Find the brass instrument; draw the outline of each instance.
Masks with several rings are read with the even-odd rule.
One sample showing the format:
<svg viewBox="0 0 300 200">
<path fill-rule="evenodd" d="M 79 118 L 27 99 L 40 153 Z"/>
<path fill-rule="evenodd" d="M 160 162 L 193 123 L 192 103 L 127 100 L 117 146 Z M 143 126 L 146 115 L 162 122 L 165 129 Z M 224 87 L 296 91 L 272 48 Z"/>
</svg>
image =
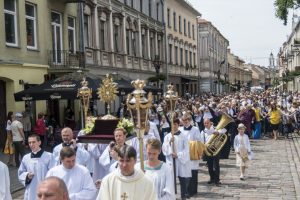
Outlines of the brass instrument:
<svg viewBox="0 0 300 200">
<path fill-rule="evenodd" d="M 220 151 L 226 142 L 228 137 L 227 136 L 226 134 L 213 134 L 205 145 L 206 147 L 204 151 L 207 156 L 216 156 Z M 221 117 L 221 119 L 216 128 L 215 127 L 216 131 L 217 131 L 222 129 L 230 123 L 235 121 L 235 120 L 228 115 L 229 114 L 223 113 Z"/>
</svg>

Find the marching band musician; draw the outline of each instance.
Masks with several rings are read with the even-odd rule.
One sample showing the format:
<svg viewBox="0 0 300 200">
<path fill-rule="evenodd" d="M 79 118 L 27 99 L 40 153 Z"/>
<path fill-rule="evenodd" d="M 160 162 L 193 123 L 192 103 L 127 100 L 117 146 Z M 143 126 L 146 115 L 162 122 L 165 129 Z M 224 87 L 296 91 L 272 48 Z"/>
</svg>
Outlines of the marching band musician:
<svg viewBox="0 0 300 200">
<path fill-rule="evenodd" d="M 172 133 L 169 133 L 165 136 L 164 141 L 162 148 L 163 152 L 166 157 L 166 163 L 174 167 L 173 164 L 173 158 L 175 159 L 176 175 L 179 179 L 181 192 L 181 198 L 184 200 L 189 197 L 188 190 L 189 179 L 191 178 L 191 171 L 189 155 L 189 148 L 188 139 L 185 134 L 181 133 L 179 129 L 179 125 L 180 123 L 179 119 L 174 119 L 173 122 L 174 136 L 173 138 Z M 176 180 L 176 177 L 173 178 Z M 174 149 L 173 147 L 174 144 Z"/>
<path fill-rule="evenodd" d="M 244 134 L 246 127 L 244 124 L 240 123 L 238 126 L 238 130 L 239 134 L 237 135 L 236 136 L 234 140 L 234 147 L 236 154 L 236 165 L 241 168 L 240 169 L 241 174 L 240 177 L 241 180 L 244 180 L 245 169 L 248 165 L 249 158 L 250 160 L 251 158 L 251 148 L 249 139 L 248 135 Z"/>
<path fill-rule="evenodd" d="M 201 137 L 199 129 L 196 127 L 191 125 L 191 115 L 187 113 L 186 113 L 182 116 L 181 120 L 183 124 L 183 127 L 180 128 L 180 131 L 184 134 L 185 134 L 188 139 L 189 143 L 191 141 L 201 141 Z M 197 194 L 198 173 L 199 167 L 200 159 L 198 160 L 190 160 L 190 162 L 192 177 L 190 180 L 188 187 L 188 192 L 190 196 Z"/>
<path fill-rule="evenodd" d="M 219 186 L 221 184 L 220 179 L 220 173 L 219 158 L 219 154 L 218 154 L 214 156 L 207 156 L 207 161 L 210 178 L 210 179 L 208 182 L 208 184 L 213 184 L 213 183 L 217 186 Z M 212 125 L 212 121 L 211 123 L 210 119 L 206 118 L 205 120 L 204 118 L 204 123 L 205 129 L 201 132 L 202 140 L 205 144 L 209 141 L 213 134 L 225 134 L 225 133 L 227 130 L 223 128 L 223 129 L 219 130 L 215 130 L 215 129 Z"/>
</svg>

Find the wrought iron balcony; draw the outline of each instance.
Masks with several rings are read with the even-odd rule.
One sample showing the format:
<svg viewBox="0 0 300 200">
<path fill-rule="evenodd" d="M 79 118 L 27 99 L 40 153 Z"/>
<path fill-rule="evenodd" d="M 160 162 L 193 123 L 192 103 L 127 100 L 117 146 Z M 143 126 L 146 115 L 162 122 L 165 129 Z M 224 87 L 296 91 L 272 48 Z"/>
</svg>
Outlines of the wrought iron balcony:
<svg viewBox="0 0 300 200">
<path fill-rule="evenodd" d="M 50 67 L 50 69 L 62 70 L 73 69 L 77 69 L 83 67 L 85 63 L 85 58 L 84 53 L 80 52 L 71 52 L 68 50 L 60 50 L 52 51 L 54 50 L 49 50 L 48 57 L 48 63 Z"/>
</svg>

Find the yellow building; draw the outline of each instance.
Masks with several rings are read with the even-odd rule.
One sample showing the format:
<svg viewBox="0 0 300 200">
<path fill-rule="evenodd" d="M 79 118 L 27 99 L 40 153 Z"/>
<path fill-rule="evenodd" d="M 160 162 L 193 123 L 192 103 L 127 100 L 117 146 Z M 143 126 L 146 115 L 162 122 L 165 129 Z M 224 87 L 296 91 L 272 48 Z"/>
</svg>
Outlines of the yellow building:
<svg viewBox="0 0 300 200">
<path fill-rule="evenodd" d="M 21 112 L 25 110 L 25 103 L 33 114 L 46 111 L 46 101 L 28 102 L 15 102 L 14 98 L 14 94 L 31 86 L 37 84 L 44 82 L 44 78 L 50 71 L 49 67 L 53 66 L 53 59 L 56 59 L 56 66 L 59 64 L 59 59 L 63 59 L 62 54 L 63 47 L 67 47 L 66 49 L 76 51 L 69 45 L 77 46 L 75 34 L 77 26 L 75 28 L 77 12 L 77 4 L 67 4 L 63 1 L 55 0 L 48 1 L 32 0 L 5 0 L 0 5 L 1 14 L 0 21 L 2 31 L 0 34 L 0 83 L 0 127 L 1 135 L 4 135 L 6 123 L 6 115 L 8 111 Z M 74 38 L 70 40 L 70 35 L 72 35 L 72 29 Z M 52 54 L 55 50 L 56 54 Z"/>
<path fill-rule="evenodd" d="M 180 95 L 187 94 L 185 93 L 194 94 L 198 93 L 199 86 L 197 86 L 199 74 L 199 71 L 197 61 L 197 17 L 202 15 L 190 4 L 184 0 L 167 0 L 164 8 L 165 14 L 166 31 L 167 41 L 167 65 L 166 72 L 169 76 L 169 82 L 173 83 Z"/>
</svg>

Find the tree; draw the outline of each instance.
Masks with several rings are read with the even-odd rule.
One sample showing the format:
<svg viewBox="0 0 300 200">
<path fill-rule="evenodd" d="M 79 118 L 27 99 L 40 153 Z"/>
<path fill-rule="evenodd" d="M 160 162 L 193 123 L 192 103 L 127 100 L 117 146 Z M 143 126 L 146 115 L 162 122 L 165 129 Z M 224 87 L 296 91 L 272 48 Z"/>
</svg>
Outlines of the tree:
<svg viewBox="0 0 300 200">
<path fill-rule="evenodd" d="M 290 9 L 294 8 L 296 9 L 300 7 L 300 0 L 275 0 L 274 4 L 276 9 L 275 12 L 276 17 L 284 21 L 284 25 L 288 24 L 287 23 L 288 14 Z"/>
</svg>

